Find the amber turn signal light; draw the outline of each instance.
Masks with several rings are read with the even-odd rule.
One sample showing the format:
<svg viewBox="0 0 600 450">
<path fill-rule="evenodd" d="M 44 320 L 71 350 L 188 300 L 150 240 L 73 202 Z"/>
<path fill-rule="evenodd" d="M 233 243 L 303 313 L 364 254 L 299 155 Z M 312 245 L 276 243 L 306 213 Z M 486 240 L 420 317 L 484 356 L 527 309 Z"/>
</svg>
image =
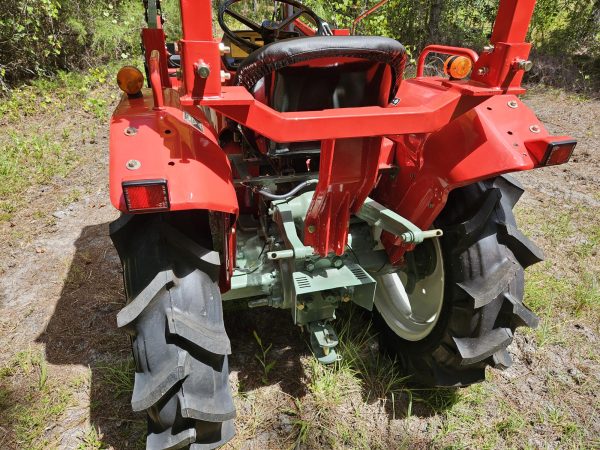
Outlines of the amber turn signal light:
<svg viewBox="0 0 600 450">
<path fill-rule="evenodd" d="M 451 56 L 444 62 L 444 72 L 452 79 L 462 79 L 467 77 L 470 73 L 472 69 L 473 65 L 471 59 L 463 56 Z"/>
<path fill-rule="evenodd" d="M 117 81 L 119 88 L 129 96 L 134 97 L 140 95 L 144 82 L 144 77 L 141 71 L 135 67 L 131 66 L 125 66 L 119 70 L 117 77 Z"/>
</svg>

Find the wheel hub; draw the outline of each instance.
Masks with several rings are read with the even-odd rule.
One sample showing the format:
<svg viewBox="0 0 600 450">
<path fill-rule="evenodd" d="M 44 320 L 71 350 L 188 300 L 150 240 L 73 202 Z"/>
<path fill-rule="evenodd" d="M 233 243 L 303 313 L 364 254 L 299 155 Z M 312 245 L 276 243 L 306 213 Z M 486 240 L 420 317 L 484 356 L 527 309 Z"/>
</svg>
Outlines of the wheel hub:
<svg viewBox="0 0 600 450">
<path fill-rule="evenodd" d="M 439 239 L 433 239 L 423 243 L 417 251 L 427 252 L 420 257 L 429 261 L 427 270 L 423 271 L 422 264 L 408 264 L 404 268 L 394 272 L 376 277 L 377 283 L 375 302 L 378 310 L 387 324 L 399 337 L 411 341 L 420 341 L 430 334 L 437 322 L 442 308 L 444 293 L 444 277 L 443 258 Z"/>
</svg>

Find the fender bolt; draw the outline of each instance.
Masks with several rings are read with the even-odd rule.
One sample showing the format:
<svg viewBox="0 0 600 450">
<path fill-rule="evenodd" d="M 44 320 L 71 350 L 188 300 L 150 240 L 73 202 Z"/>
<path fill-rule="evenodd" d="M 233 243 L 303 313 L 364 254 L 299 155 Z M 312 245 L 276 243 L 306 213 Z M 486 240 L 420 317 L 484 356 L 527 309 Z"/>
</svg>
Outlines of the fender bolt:
<svg viewBox="0 0 600 450">
<path fill-rule="evenodd" d="M 224 44 L 223 42 L 219 43 L 219 49 L 221 56 L 232 53 L 231 52 L 231 47 Z"/>
<path fill-rule="evenodd" d="M 136 170 L 140 168 L 141 166 L 141 165 L 140 161 L 136 160 L 129 160 L 126 164 L 127 169 L 132 170 Z"/>
<path fill-rule="evenodd" d="M 513 63 L 513 67 L 517 70 L 523 70 L 524 72 L 528 72 L 532 69 L 533 65 L 532 61 L 528 60 L 518 60 Z"/>
<path fill-rule="evenodd" d="M 205 62 L 201 60 L 195 65 L 195 69 L 198 76 L 204 79 L 208 78 L 210 74 L 210 66 Z"/>
<path fill-rule="evenodd" d="M 222 83 L 231 79 L 231 73 L 224 70 L 221 70 L 221 81 Z"/>
</svg>

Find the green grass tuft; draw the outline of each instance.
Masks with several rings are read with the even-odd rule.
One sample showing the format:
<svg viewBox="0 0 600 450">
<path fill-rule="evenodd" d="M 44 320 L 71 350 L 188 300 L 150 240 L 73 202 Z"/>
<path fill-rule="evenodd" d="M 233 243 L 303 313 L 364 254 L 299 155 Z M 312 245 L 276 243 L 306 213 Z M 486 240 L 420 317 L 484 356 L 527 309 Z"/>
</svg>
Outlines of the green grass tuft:
<svg viewBox="0 0 600 450">
<path fill-rule="evenodd" d="M 105 385 L 109 387 L 115 398 L 131 395 L 133 388 L 135 365 L 132 359 L 129 359 L 108 364 L 97 366 L 101 382 Z"/>
</svg>

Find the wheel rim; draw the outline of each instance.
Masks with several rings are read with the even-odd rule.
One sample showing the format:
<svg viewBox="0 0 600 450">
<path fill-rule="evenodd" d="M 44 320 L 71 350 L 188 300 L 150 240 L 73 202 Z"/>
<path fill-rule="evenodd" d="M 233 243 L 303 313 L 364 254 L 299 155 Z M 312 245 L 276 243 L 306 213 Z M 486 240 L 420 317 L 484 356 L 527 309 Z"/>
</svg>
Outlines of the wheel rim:
<svg viewBox="0 0 600 450">
<path fill-rule="evenodd" d="M 410 281 L 411 277 L 415 278 L 414 273 L 401 270 L 377 277 L 377 287 L 375 301 L 376 307 L 392 331 L 405 340 L 418 341 L 423 339 L 430 334 L 437 322 L 442 308 L 444 292 L 444 277 L 443 258 L 440 244 L 438 239 L 433 239 L 427 243 L 419 244 L 428 246 L 429 257 L 433 258 L 431 272 Z M 405 287 L 410 284 L 408 293 Z"/>
</svg>

